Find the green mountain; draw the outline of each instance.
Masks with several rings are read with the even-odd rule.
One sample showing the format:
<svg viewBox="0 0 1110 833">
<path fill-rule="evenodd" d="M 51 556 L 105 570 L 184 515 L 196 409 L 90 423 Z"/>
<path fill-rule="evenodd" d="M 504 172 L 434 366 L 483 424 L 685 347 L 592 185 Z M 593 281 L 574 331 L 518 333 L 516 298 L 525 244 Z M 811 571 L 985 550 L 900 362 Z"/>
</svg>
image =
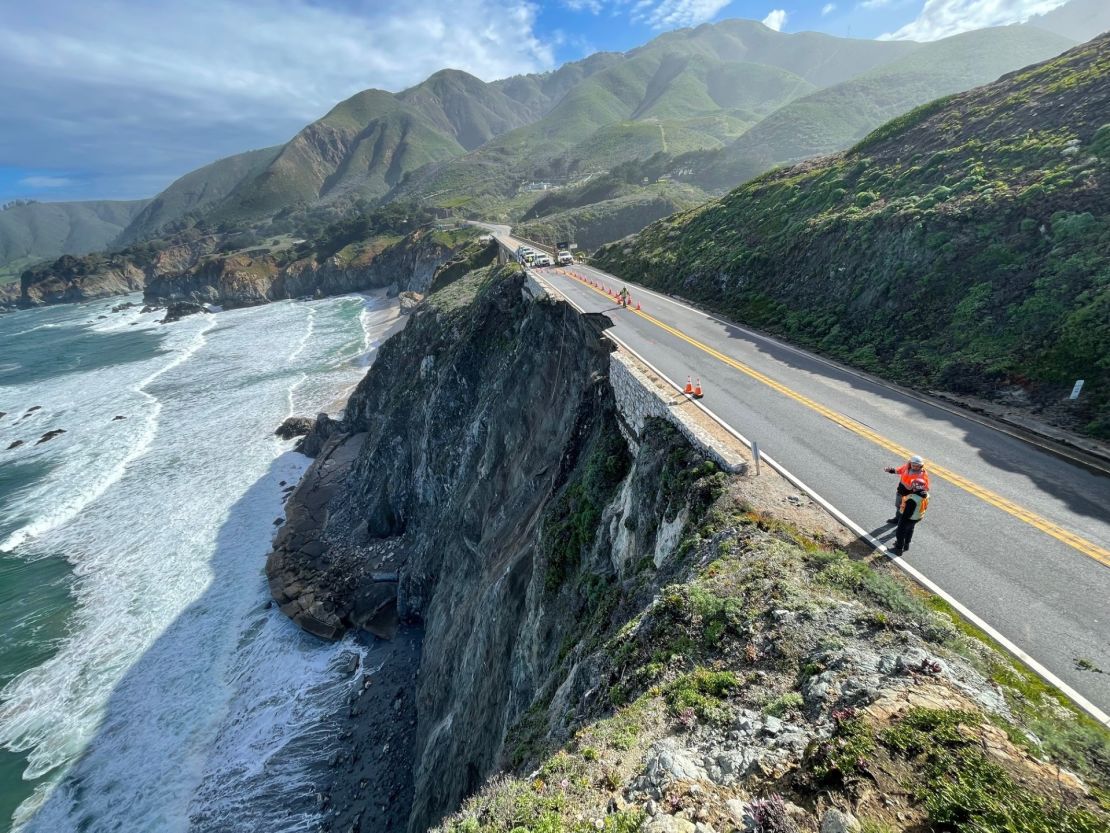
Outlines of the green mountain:
<svg viewBox="0 0 1110 833">
<path fill-rule="evenodd" d="M 644 46 L 608 60 L 607 64 L 568 89 L 562 98 L 542 119 L 499 136 L 468 155 L 436 165 L 403 183 L 396 195 L 437 200 L 440 205 L 455 205 L 483 193 L 512 198 L 523 180 L 535 178 L 570 178 L 603 171 L 621 162 L 647 158 L 660 151 L 676 155 L 695 150 L 719 148 L 783 105 L 822 86 L 854 76 L 918 49 L 914 43 L 849 40 L 815 33 L 783 34 L 754 21 L 734 20 L 665 34 Z"/>
<path fill-rule="evenodd" d="M 1027 23 L 1077 41 L 1085 41 L 1110 30 L 1110 5 L 1103 0 L 1071 0 L 1063 5 L 1043 14 L 1031 18 Z"/>
<path fill-rule="evenodd" d="M 1053 56 L 1075 44 L 1073 40 L 1032 26 L 1010 26 L 972 31 L 923 45 L 902 57 L 853 78 L 791 102 L 755 125 L 698 171 L 694 180 L 708 187 L 725 188 L 735 186 L 778 164 L 794 162 L 847 148 L 881 124 L 927 101 L 989 82 L 1004 73 Z"/>
<path fill-rule="evenodd" d="M 131 201 L 96 201 L 43 203 L 37 202 L 16 202 L 0 210 L 0 281 L 18 278 L 20 271 L 35 261 L 56 258 L 64 254 L 81 255 L 107 247 L 148 203 L 144 200 Z"/>
<path fill-rule="evenodd" d="M 155 197 L 118 235 L 117 246 L 170 236 L 200 222 L 203 232 L 259 226 L 279 217 L 275 232 L 299 234 L 303 226 L 330 222 L 364 202 L 413 201 L 491 218 L 520 219 L 543 194 L 539 179 L 571 191 L 627 162 L 639 163 L 662 154 L 675 162 L 663 175 L 717 192 L 773 166 L 846 147 L 880 124 L 931 98 L 990 81 L 1000 74 L 1060 52 L 1073 42 L 1049 29 L 1079 31 L 1081 18 L 1100 19 L 1090 0 L 1073 0 L 1062 9 L 1038 19 L 1044 27 L 1018 26 L 970 33 L 932 44 L 844 39 L 811 32 L 784 34 L 751 20 L 731 20 L 670 32 L 626 53 L 600 53 L 547 73 L 517 76 L 489 83 L 457 70 L 444 70 L 397 94 L 370 89 L 350 97 L 281 146 L 230 156 L 186 175 Z M 625 192 L 603 211 L 583 214 L 581 203 L 560 220 L 561 227 L 588 228 L 592 240 L 605 235 L 598 217 L 623 216 L 612 229 L 628 230 L 626 220 L 662 210 L 656 191 Z M 691 192 L 687 189 L 674 207 L 684 204 Z"/>
<path fill-rule="evenodd" d="M 546 113 L 562 95 L 588 75 L 606 67 L 614 58 L 598 55 L 543 75 L 514 77 L 490 84 L 459 70 L 442 70 L 418 85 L 395 94 L 380 90 L 365 90 L 344 101 L 279 148 L 258 152 L 235 180 L 218 198 L 208 203 L 206 218 L 214 222 L 263 219 L 289 207 L 382 197 L 414 171 L 488 143 L 492 139 Z"/>
<path fill-rule="evenodd" d="M 712 203 L 654 224 L 636 236 L 604 248 L 596 259 L 604 269 L 691 298 L 741 321 L 774 332 L 865 369 L 919 388 L 935 387 L 963 394 L 1010 397 L 1066 412 L 1055 416 L 1097 436 L 1110 438 L 1110 35 L 1104 35 L 1059 57 L 1006 76 L 989 85 L 927 104 L 880 127 L 847 153 L 769 172 Z M 1076 378 L 1086 379 L 1085 396 L 1065 408 L 1062 401 Z"/>
<path fill-rule="evenodd" d="M 281 147 L 272 147 L 239 154 L 216 161 L 178 179 L 146 204 L 123 231 L 117 242 L 125 244 L 149 238 L 182 221 L 189 216 L 198 217 L 225 197 L 246 178 L 256 175 L 273 161 Z"/>
</svg>

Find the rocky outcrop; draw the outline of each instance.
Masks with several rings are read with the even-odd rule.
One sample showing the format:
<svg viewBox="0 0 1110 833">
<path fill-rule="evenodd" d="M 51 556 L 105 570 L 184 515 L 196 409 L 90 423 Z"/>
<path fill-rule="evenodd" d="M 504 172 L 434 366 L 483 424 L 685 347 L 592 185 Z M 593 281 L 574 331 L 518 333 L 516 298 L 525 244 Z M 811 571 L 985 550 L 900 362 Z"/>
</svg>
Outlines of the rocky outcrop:
<svg viewBox="0 0 1110 833">
<path fill-rule="evenodd" d="M 388 636 L 400 622 L 420 622 L 425 632 L 416 692 L 410 831 L 421 831 L 478 786 L 503 756 L 506 731 L 528 710 L 538 693 L 564 683 L 554 678 L 562 644 L 579 624 L 599 615 L 589 601 L 599 588 L 615 586 L 635 569 L 629 553 L 661 551 L 661 565 L 677 543 L 672 527 L 695 477 L 677 478 L 675 467 L 703 463 L 679 434 L 662 423 L 642 435 L 634 455 L 621 433 L 608 373 L 611 344 L 600 336 L 609 322 L 601 316 L 583 316 L 531 286 L 515 266 L 484 269 L 429 297 L 414 313 L 406 329 L 387 342 L 287 506 L 287 518 L 266 565 L 271 591 L 283 611 L 309 632 L 334 640 L 352 628 Z M 567 691 L 590 687 L 590 671 L 581 668 Z"/>
<path fill-rule="evenodd" d="M 177 301 L 177 302 L 170 303 L 163 318 L 159 323 L 164 324 L 174 323 L 186 317 L 197 314 L 206 314 L 210 311 L 205 307 L 194 303 Z"/>
<path fill-rule="evenodd" d="M 347 263 L 336 255 L 320 262 L 307 258 L 284 264 L 268 254 L 239 253 L 207 259 L 183 271 L 154 276 L 147 286 L 144 298 L 149 303 L 165 303 L 172 300 L 187 300 L 197 303 L 209 303 L 227 308 L 251 306 L 287 298 L 320 297 L 388 287 L 396 291 L 424 292 L 431 284 L 438 269 L 460 251 L 464 245 L 445 243 L 427 229 L 421 229 L 367 257 Z"/>
<path fill-rule="evenodd" d="M 300 437 L 305 435 L 312 431 L 315 425 L 315 420 L 309 417 L 294 416 L 290 416 L 274 431 L 275 435 L 284 440 L 288 440 L 296 437 Z"/>
<path fill-rule="evenodd" d="M 141 290 L 146 282 L 146 273 L 127 258 L 109 258 L 99 263 L 91 263 L 84 259 L 65 256 L 45 270 L 25 272 L 20 281 L 21 292 L 17 305 L 26 307 L 52 304 L 82 302 Z"/>
</svg>

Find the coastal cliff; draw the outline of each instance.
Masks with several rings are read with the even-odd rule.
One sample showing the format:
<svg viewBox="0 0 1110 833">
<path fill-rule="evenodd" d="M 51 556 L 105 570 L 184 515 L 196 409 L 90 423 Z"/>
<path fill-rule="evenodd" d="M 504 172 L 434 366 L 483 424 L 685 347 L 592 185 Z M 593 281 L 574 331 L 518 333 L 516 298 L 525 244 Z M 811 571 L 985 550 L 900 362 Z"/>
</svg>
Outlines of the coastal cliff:
<svg viewBox="0 0 1110 833">
<path fill-rule="evenodd" d="M 179 302 L 217 305 L 227 308 L 252 306 L 286 298 L 320 297 L 381 288 L 422 293 L 430 287 L 439 268 L 459 257 L 472 266 L 491 262 L 495 252 L 475 249 L 468 234 L 440 234 L 423 228 L 404 236 L 360 243 L 357 256 L 332 255 L 319 261 L 313 257 L 290 258 L 287 253 L 256 249 L 221 252 L 219 236 L 198 237 L 160 248 L 138 245 L 118 253 L 99 253 L 80 257 L 66 256 L 24 272 L 19 283 L 0 286 L 0 309 L 26 308 L 63 303 L 76 303 L 143 290 L 145 303 L 159 306 Z"/>
<path fill-rule="evenodd" d="M 387 245 L 366 247 L 358 257 L 347 259 L 337 254 L 320 261 L 310 257 L 287 262 L 279 255 L 247 251 L 209 257 L 187 269 L 158 276 L 146 284 L 144 299 L 148 304 L 163 304 L 182 300 L 194 303 L 211 303 L 227 308 L 251 306 L 281 299 L 324 296 L 389 287 L 396 291 L 425 292 L 431 284 L 437 269 L 461 251 L 469 241 L 442 238 L 433 232 L 421 229 Z"/>
<path fill-rule="evenodd" d="M 1104 786 L 1110 750 L 1107 733 L 1026 672 L 963 631 L 957 621 L 882 567 L 845 553 L 853 538 L 782 479 L 723 473 L 668 420 L 626 421 L 603 315 L 580 315 L 513 265 L 481 268 L 436 288 L 388 343 L 350 400 L 343 421 L 320 420 L 311 436 L 317 459 L 291 497 L 267 565 L 271 591 L 284 614 L 318 636 L 393 639 L 393 645 L 350 706 L 346 746 L 319 781 L 323 830 L 439 829 L 461 833 L 583 831 L 855 830 L 862 818 L 891 830 L 919 829 L 952 811 L 951 801 L 1006 800 L 1003 820 L 1039 812 L 1049 825 L 1106 823 L 1086 781 Z M 953 776 L 955 761 L 977 774 L 964 797 L 935 802 Z"/>
</svg>

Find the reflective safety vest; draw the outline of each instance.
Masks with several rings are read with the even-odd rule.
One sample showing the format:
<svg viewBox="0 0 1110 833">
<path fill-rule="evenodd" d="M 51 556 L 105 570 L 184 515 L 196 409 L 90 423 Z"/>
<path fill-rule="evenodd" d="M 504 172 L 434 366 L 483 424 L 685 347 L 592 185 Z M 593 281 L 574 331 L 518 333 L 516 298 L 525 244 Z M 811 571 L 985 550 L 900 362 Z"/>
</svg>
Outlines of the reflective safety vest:
<svg viewBox="0 0 1110 833">
<path fill-rule="evenodd" d="M 912 482 L 917 479 L 924 480 L 926 491 L 930 488 L 929 476 L 924 467 L 915 472 L 910 469 L 909 462 L 895 469 L 900 478 L 900 483 L 908 490 L 912 488 Z"/>
<path fill-rule="evenodd" d="M 911 493 L 903 497 L 901 505 L 901 513 L 904 514 L 907 507 L 907 502 L 912 502 L 914 507 L 910 516 L 910 520 L 917 521 L 923 518 L 926 512 L 928 505 L 928 496 L 915 493 Z"/>
</svg>

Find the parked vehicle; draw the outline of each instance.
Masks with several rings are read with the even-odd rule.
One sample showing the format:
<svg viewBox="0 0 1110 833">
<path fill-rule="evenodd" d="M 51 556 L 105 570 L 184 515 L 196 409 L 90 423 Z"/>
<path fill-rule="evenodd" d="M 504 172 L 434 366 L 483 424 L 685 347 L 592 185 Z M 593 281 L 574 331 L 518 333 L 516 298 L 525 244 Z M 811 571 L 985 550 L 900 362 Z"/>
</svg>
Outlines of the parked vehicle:
<svg viewBox="0 0 1110 833">
<path fill-rule="evenodd" d="M 573 256 L 569 250 L 560 250 L 557 254 L 557 262 L 561 265 L 573 264 Z"/>
<path fill-rule="evenodd" d="M 545 253 L 539 253 L 535 258 L 533 264 L 534 265 L 540 267 L 555 265 L 551 257 Z"/>
</svg>

